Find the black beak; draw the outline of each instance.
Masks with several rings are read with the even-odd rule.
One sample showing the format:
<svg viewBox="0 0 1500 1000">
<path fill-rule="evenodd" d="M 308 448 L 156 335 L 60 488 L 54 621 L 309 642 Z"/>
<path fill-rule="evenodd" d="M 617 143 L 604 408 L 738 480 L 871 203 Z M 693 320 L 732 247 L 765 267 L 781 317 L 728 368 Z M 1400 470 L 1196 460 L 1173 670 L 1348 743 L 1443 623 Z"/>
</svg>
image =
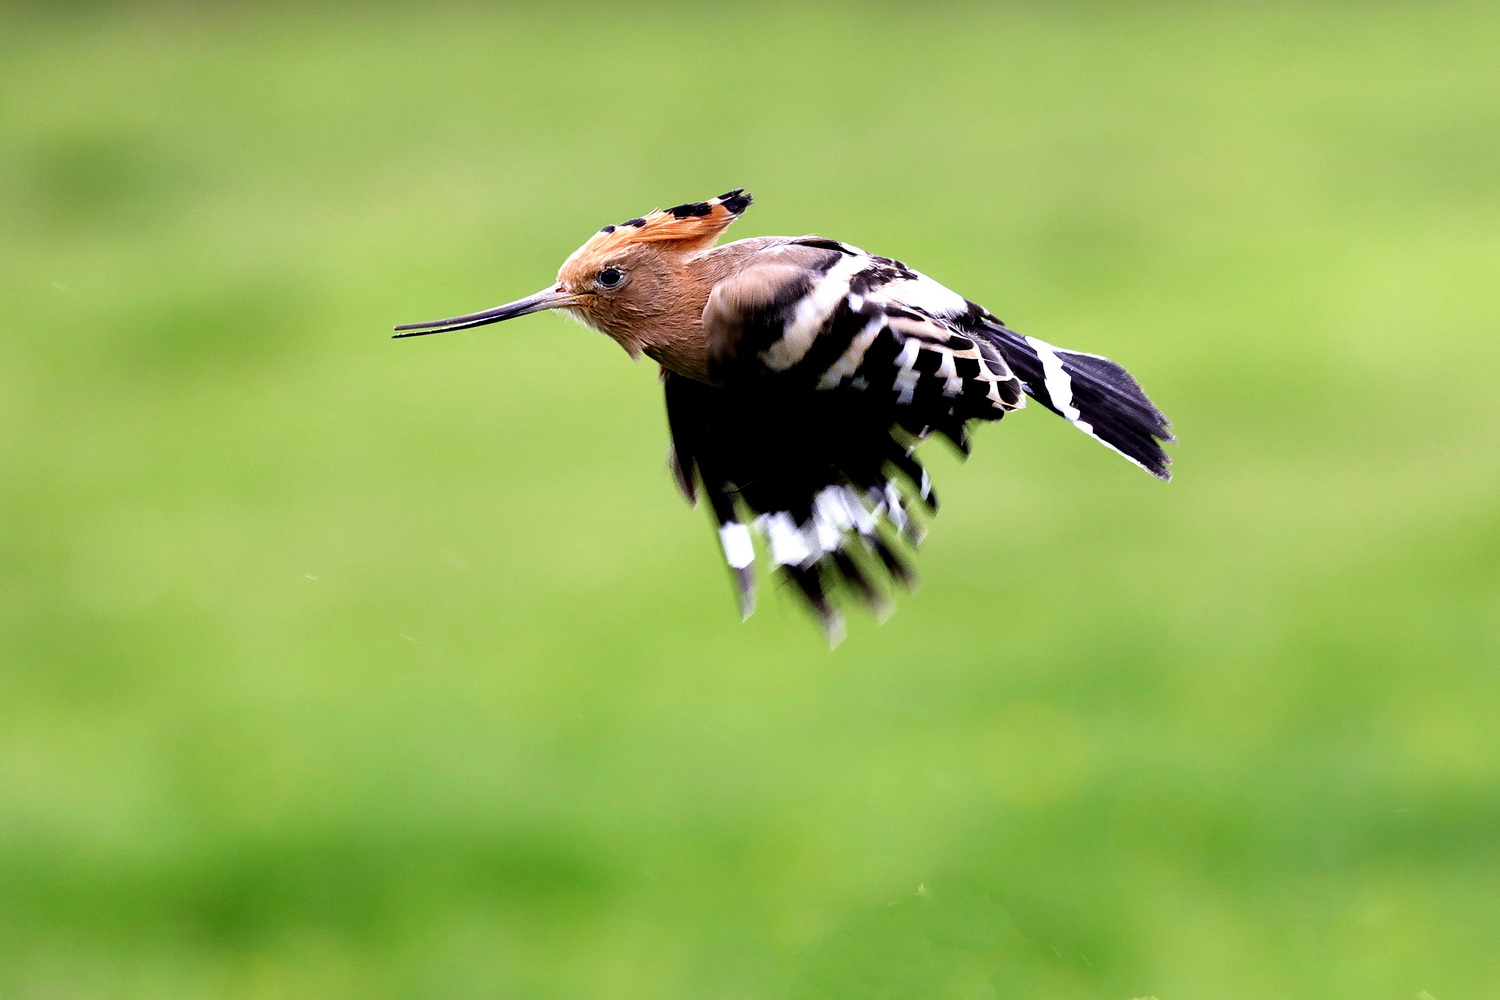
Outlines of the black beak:
<svg viewBox="0 0 1500 1000">
<path fill-rule="evenodd" d="M 568 306 L 576 301 L 574 296 L 562 290 L 561 286 L 554 286 L 531 296 L 503 305 L 482 311 L 446 319 L 396 326 L 395 339 L 462 330 L 490 324 L 544 310 Z"/>
</svg>

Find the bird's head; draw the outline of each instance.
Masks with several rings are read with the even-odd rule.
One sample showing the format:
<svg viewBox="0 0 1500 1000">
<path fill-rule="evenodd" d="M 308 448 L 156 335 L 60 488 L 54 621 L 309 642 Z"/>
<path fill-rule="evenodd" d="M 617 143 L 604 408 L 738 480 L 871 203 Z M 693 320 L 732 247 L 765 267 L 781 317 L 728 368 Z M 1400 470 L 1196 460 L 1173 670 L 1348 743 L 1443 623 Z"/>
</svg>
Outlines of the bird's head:
<svg viewBox="0 0 1500 1000">
<path fill-rule="evenodd" d="M 672 307 L 674 284 L 681 280 L 683 263 L 692 254 L 711 247 L 718 237 L 751 203 L 751 196 L 740 188 L 704 202 L 682 204 L 599 230 L 564 262 L 554 285 L 526 298 L 472 314 L 396 327 L 398 337 L 410 337 L 476 327 L 544 310 L 562 308 L 596 329 L 615 335 Z"/>
</svg>

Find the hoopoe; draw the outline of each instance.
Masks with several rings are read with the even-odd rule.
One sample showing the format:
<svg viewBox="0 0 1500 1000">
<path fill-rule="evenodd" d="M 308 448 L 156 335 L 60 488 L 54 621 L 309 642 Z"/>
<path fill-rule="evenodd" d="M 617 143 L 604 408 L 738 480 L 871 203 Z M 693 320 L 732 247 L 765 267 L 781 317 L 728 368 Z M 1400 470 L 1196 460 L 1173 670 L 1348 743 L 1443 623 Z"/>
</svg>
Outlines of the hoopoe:
<svg viewBox="0 0 1500 1000">
<path fill-rule="evenodd" d="M 751 204 L 751 196 L 740 188 L 704 202 L 681 204 L 599 230 L 564 262 L 553 286 L 514 302 L 463 316 L 395 327 L 402 338 L 471 328 L 557 308 L 612 338 L 634 358 L 644 355 L 660 365 L 670 434 L 670 467 L 687 501 L 706 496 L 745 616 L 753 611 L 753 526 L 765 535 L 771 561 L 807 603 L 834 642 L 842 627 L 835 597 L 841 592 L 884 612 L 889 581 L 910 588 L 914 581 L 907 556 L 925 532 L 915 508 L 934 514 L 939 506 L 927 472 L 913 454 L 916 444 L 935 433 L 968 455 L 968 422 L 998 420 L 1031 398 L 1155 476 L 1169 480 L 1169 423 L 1125 369 L 1102 356 L 1058 348 L 1015 332 L 985 309 L 899 261 L 822 237 L 755 237 L 715 246 L 716 239 Z"/>
</svg>

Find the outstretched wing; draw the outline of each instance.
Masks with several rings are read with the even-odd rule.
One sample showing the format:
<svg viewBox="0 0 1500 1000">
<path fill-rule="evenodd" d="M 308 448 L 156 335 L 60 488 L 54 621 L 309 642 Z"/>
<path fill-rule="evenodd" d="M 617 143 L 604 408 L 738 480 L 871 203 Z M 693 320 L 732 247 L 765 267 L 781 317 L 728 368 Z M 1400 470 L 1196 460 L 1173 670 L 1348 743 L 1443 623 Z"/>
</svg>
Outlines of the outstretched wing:
<svg viewBox="0 0 1500 1000">
<path fill-rule="evenodd" d="M 833 636 L 839 623 L 832 597 L 841 588 L 878 608 L 888 579 L 907 585 L 914 580 L 903 552 L 922 536 L 912 505 L 935 512 L 937 503 L 926 472 L 913 454 L 916 444 L 933 433 L 947 437 L 966 455 L 968 421 L 999 419 L 1031 397 L 1162 479 L 1170 477 L 1161 442 L 1171 440 L 1166 420 L 1122 366 L 1096 355 L 1067 351 L 1011 331 L 985 310 L 903 264 L 830 240 L 808 237 L 767 248 L 714 288 L 702 313 L 712 385 L 665 373 L 674 467 L 681 487 L 691 500 L 701 484 L 719 524 L 721 540 L 748 615 L 752 601 L 753 526 L 765 533 L 776 569 L 795 586 Z"/>
</svg>

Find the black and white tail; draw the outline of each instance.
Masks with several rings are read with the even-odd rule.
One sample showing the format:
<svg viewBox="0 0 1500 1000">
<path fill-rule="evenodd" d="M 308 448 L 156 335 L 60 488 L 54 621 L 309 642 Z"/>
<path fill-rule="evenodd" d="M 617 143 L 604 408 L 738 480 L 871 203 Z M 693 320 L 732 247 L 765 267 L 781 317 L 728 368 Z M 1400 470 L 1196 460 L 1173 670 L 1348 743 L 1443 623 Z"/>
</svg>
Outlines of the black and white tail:
<svg viewBox="0 0 1500 1000">
<path fill-rule="evenodd" d="M 1170 459 L 1161 446 L 1175 439 L 1168 429 L 1170 424 L 1126 369 L 1105 357 L 1059 348 L 1033 337 L 1024 336 L 992 321 L 983 327 L 1001 351 L 1012 371 L 1021 379 L 1026 393 L 1088 434 L 1162 480 L 1170 480 Z"/>
</svg>

